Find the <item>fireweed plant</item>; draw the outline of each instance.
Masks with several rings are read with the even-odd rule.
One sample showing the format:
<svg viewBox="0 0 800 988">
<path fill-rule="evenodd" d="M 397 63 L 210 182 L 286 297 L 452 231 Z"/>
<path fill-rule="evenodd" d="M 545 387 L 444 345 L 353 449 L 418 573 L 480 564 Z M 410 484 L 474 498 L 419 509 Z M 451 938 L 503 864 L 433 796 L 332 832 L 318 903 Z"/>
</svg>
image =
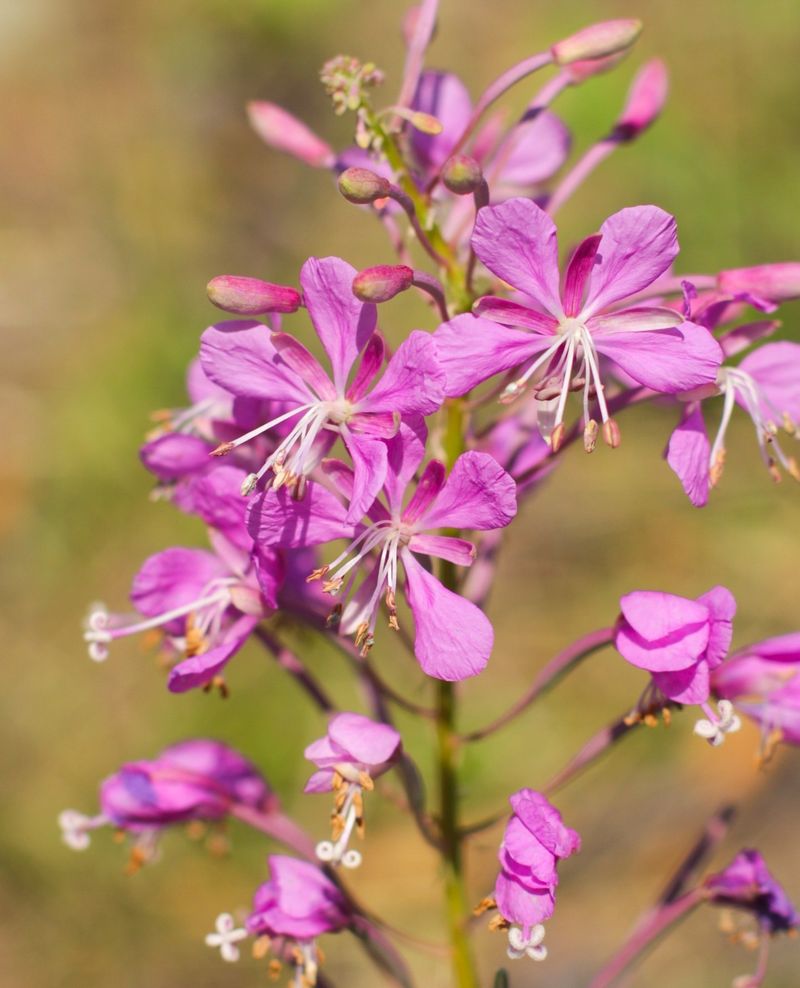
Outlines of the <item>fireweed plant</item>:
<svg viewBox="0 0 800 988">
<path fill-rule="evenodd" d="M 351 890 L 362 855 L 370 852 L 364 824 L 380 775 L 394 771 L 402 782 L 409 817 L 441 857 L 453 984 L 465 988 L 479 985 L 469 938 L 475 916 L 486 915 L 511 960 L 543 961 L 546 923 L 555 910 L 559 868 L 572 869 L 582 841 L 551 801 L 552 793 L 635 728 L 690 707 L 699 744 L 719 745 L 749 717 L 762 731 L 764 755 L 778 743 L 800 744 L 800 631 L 730 651 L 737 601 L 720 585 L 695 598 L 636 588 L 608 606 L 609 625 L 564 647 L 504 716 L 468 735 L 457 733 L 458 682 L 481 674 L 491 659 L 494 629 L 484 610 L 501 541 L 519 508 L 572 446 L 620 445 L 620 415 L 650 400 L 673 405 L 677 422 L 664 456 L 694 506 L 705 505 L 726 464 L 725 432 L 733 414 L 749 416 L 766 470 L 800 479 L 792 448 L 800 420 L 800 344 L 766 341 L 780 325 L 771 316 L 782 302 L 800 296 L 800 263 L 779 263 L 712 274 L 681 274 L 676 221 L 656 204 L 635 205 L 615 212 L 576 246 L 559 245 L 555 213 L 601 161 L 648 130 L 664 106 L 668 80 L 659 60 L 641 66 L 611 132 L 571 165 L 569 131 L 551 109 L 560 94 L 616 67 L 639 35 L 640 23 L 623 19 L 592 25 L 509 68 L 474 101 L 458 76 L 423 67 L 437 18 L 437 0 L 426 0 L 405 17 L 406 63 L 397 99 L 379 110 L 374 98 L 384 76 L 376 66 L 339 55 L 320 74 L 336 113 L 355 119 L 353 146 L 336 151 L 286 110 L 264 101 L 249 105 L 250 121 L 265 143 L 331 175 L 341 195 L 382 223 L 398 261 L 358 271 L 339 257 L 309 257 L 292 287 L 226 274 L 208 285 L 211 302 L 233 316 L 206 329 L 188 375 L 189 406 L 164 416 L 140 453 L 160 496 L 204 523 L 209 548 L 170 547 L 146 560 L 133 580 L 131 617 L 93 606 L 84 633 L 91 659 L 104 662 L 123 636 L 158 634 L 172 692 L 225 690 L 225 667 L 248 640 L 256 639 L 330 720 L 324 737 L 308 739 L 306 793 L 328 795 L 332 829 L 307 835 L 289 816 L 255 764 L 216 740 L 184 739 L 149 760 L 129 762 L 102 783 L 95 816 L 65 810 L 59 818 L 67 845 L 81 851 L 96 828 L 113 827 L 132 842 L 132 870 L 152 859 L 162 831 L 178 824 L 213 828 L 230 816 L 262 831 L 289 853 L 271 855 L 248 914 L 220 914 L 205 942 L 233 962 L 245 945 L 295 988 L 330 984 L 320 942 L 328 935 L 353 933 L 388 984 L 413 985 L 392 927 L 376 917 Z M 568 671 L 605 646 L 646 674 L 642 695 L 625 716 L 592 738 L 547 786 L 511 793 L 494 889 L 466 889 L 463 845 L 480 827 L 465 828 L 459 794 L 459 750 L 507 725 Z M 798 928 L 798 914 L 757 850 L 742 850 L 725 870 L 702 877 L 702 863 L 728 827 L 728 808 L 711 820 L 666 891 L 590 985 L 609 986 L 681 917 L 703 904 L 723 907 L 730 932 L 758 949 L 757 969 L 735 983 L 753 988 L 764 981 L 770 938 Z M 346 656 L 366 695 L 367 711 L 341 710 L 284 639 L 299 624 L 332 643 Z M 429 677 L 436 703 L 424 708 L 384 684 L 370 658 L 395 633 Z M 429 720 L 436 747 L 435 797 L 428 801 L 414 762 L 391 718 L 395 706 Z M 422 293 L 432 318 L 390 351 L 379 329 L 379 310 L 400 292 Z M 521 118 L 511 121 L 495 106 L 508 89 L 540 78 Z M 321 360 L 296 336 L 297 312 L 305 310 L 319 339 Z M 511 984 L 501 969 L 492 984 Z"/>
</svg>

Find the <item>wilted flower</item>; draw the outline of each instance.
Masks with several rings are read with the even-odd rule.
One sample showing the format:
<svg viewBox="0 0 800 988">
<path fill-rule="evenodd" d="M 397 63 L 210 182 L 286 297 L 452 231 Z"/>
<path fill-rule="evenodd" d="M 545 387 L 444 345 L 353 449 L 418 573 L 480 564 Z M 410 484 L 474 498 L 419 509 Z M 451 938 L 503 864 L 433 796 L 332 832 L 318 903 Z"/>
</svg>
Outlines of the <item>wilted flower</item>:
<svg viewBox="0 0 800 988">
<path fill-rule="evenodd" d="M 796 929 L 800 923 L 800 917 L 783 888 L 772 875 L 758 850 L 746 849 L 739 853 L 723 871 L 709 876 L 703 881 L 704 888 L 714 903 L 745 910 L 753 914 L 760 925 L 770 934 Z"/>
</svg>

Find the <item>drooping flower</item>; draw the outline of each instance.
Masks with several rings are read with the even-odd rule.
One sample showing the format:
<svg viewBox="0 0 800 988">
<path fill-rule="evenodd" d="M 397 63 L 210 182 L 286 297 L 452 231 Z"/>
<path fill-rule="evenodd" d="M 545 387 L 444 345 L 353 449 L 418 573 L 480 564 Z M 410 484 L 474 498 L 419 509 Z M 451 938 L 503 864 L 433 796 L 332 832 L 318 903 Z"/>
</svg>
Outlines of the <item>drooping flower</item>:
<svg viewBox="0 0 800 988">
<path fill-rule="evenodd" d="M 764 757 L 768 757 L 775 744 L 783 741 L 795 745 L 800 744 L 800 634 L 792 633 L 756 643 L 739 650 L 712 672 L 711 687 L 714 694 L 722 699 L 736 703 L 737 710 L 760 725 L 763 737 Z"/>
<path fill-rule="evenodd" d="M 95 605 L 88 618 L 84 636 L 92 659 L 99 662 L 107 659 L 110 644 L 117 639 L 156 630 L 163 632 L 166 654 L 178 660 L 169 673 L 168 688 L 179 693 L 198 686 L 218 685 L 225 691 L 220 672 L 249 637 L 261 617 L 278 607 L 277 595 L 283 579 L 283 562 L 276 551 L 255 547 L 244 525 L 244 505 L 238 492 L 245 474 L 236 467 L 218 465 L 215 470 L 193 477 L 183 493 L 183 508 L 199 515 L 209 526 L 213 551 L 180 547 L 169 548 L 148 558 L 134 579 L 130 598 L 139 615 L 131 617 L 109 613 L 103 605 Z"/>
<path fill-rule="evenodd" d="M 321 935 L 340 931 L 350 924 L 352 917 L 347 903 L 339 889 L 315 865 L 286 856 L 272 855 L 268 859 L 271 878 L 256 890 L 252 909 L 245 922 L 244 928 L 237 928 L 231 913 L 223 913 L 216 920 L 215 931 L 206 936 L 206 945 L 219 950 L 223 959 L 230 962 L 238 961 L 240 954 L 239 943 L 250 936 L 257 937 L 253 950 L 257 957 L 273 952 L 272 973 L 277 976 L 283 960 L 292 965 L 294 979 L 291 984 L 301 988 L 316 985 L 320 958 L 315 939 Z"/>
<path fill-rule="evenodd" d="M 201 340 L 201 360 L 208 378 L 238 396 L 284 402 L 286 411 L 216 449 L 223 455 L 290 420 L 295 424 L 243 486 L 243 493 L 250 493 L 270 470 L 273 474 L 273 487 L 289 486 L 300 495 L 308 476 L 340 435 L 354 463 L 355 484 L 349 518 L 359 518 L 371 504 L 386 475 L 386 440 L 396 433 L 401 416 L 432 414 L 443 402 L 444 376 L 438 365 L 435 343 L 427 332 L 412 332 L 393 354 L 380 381 L 374 383 L 385 359 L 382 339 L 376 332 L 376 305 L 359 302 L 351 289 L 357 271 L 344 261 L 334 258 L 310 259 L 303 265 L 300 280 L 310 317 L 331 362 L 332 378 L 301 343 L 285 333 L 271 334 L 261 323 L 242 321 L 223 323 L 207 329 Z M 351 380 L 351 373 L 360 355 L 361 361 Z"/>
<path fill-rule="evenodd" d="M 746 849 L 739 853 L 723 871 L 708 876 L 703 883 L 705 890 L 715 904 L 746 910 L 753 914 L 762 928 L 771 935 L 796 929 L 800 926 L 800 916 L 783 888 L 770 872 L 758 850 Z"/>
<path fill-rule="evenodd" d="M 343 712 L 331 718 L 326 735 L 308 746 L 303 754 L 318 767 L 305 785 L 305 793 L 334 792 L 334 811 L 332 815 L 332 841 L 324 841 L 317 845 L 316 853 L 320 860 L 353 868 L 361 864 L 361 853 L 347 846 L 355 830 L 363 837 L 363 792 L 372 790 L 377 776 L 388 770 L 399 753 L 401 745 L 401 735 L 392 727 L 355 713 Z"/>
<path fill-rule="evenodd" d="M 531 381 L 542 404 L 543 432 L 557 447 L 563 434 L 566 403 L 570 389 L 582 388 L 586 429 L 596 434 L 597 426 L 591 418 L 589 402 L 595 396 L 606 441 L 615 446 L 619 433 L 608 411 L 600 365 L 602 356 L 639 384 L 661 393 L 673 394 L 714 383 L 723 353 L 709 331 L 686 320 L 673 309 L 648 306 L 618 307 L 651 284 L 671 265 L 678 251 L 675 220 L 655 205 L 624 209 L 608 218 L 597 234 L 587 238 L 573 251 L 561 290 L 559 284 L 557 233 L 552 219 L 531 200 L 515 198 L 480 210 L 471 242 L 477 256 L 492 273 L 523 294 L 521 302 L 488 295 L 478 299 L 473 314 L 460 315 L 439 327 L 435 334 L 440 360 L 447 374 L 447 395 L 463 395 L 476 385 L 499 372 L 520 369 L 523 373 L 504 390 L 505 400 L 512 400 Z"/>
<path fill-rule="evenodd" d="M 794 438 L 800 437 L 800 344 L 785 341 L 765 344 L 746 356 L 738 365 L 721 367 L 712 394 L 724 395 L 722 415 L 714 443 L 709 443 L 701 400 L 690 401 L 686 406 L 680 423 L 671 436 L 666 452 L 666 461 L 679 478 L 685 491 L 695 507 L 707 504 L 710 489 L 719 482 L 726 460 L 725 436 L 734 408 L 738 405 L 746 411 L 753 423 L 761 458 L 775 481 L 781 480 L 780 466 L 796 480 L 800 480 L 800 467 L 794 457 L 785 453 L 777 439 L 781 430 Z"/>
<path fill-rule="evenodd" d="M 721 700 L 716 714 L 709 705 L 711 672 L 725 660 L 730 644 L 736 604 L 730 591 L 718 585 L 695 600 L 657 591 L 633 591 L 620 599 L 621 613 L 616 627 L 615 647 L 628 662 L 651 673 L 653 686 L 667 699 L 679 704 L 698 704 L 708 716 L 695 724 L 695 732 L 715 746 L 723 742 L 726 735 L 739 729 L 740 722 L 728 700 Z"/>
<path fill-rule="evenodd" d="M 215 821 L 226 817 L 234 805 L 249 806 L 271 815 L 280 810 L 278 800 L 257 768 L 237 751 L 218 741 L 207 739 L 192 739 L 169 746 L 153 759 L 128 763 L 103 781 L 100 788 L 100 813 L 92 818 L 73 810 L 65 810 L 58 816 L 64 841 L 71 849 L 84 850 L 90 845 L 90 831 L 102 826 L 115 827 L 137 838 L 130 861 L 135 868 L 152 857 L 159 833 L 167 826 L 194 821 Z"/>
<path fill-rule="evenodd" d="M 499 916 L 490 926 L 508 930 L 508 956 L 512 959 L 527 957 L 539 961 L 547 957 L 547 949 L 542 943 L 545 933 L 543 923 L 552 915 L 555 905 L 555 892 L 558 882 L 557 868 L 559 861 L 580 850 L 581 841 L 578 833 L 564 825 L 560 814 L 544 795 L 531 789 L 521 789 L 509 798 L 513 813 L 507 825 L 499 853 L 501 869 L 496 882 L 494 898 L 485 901 L 481 908 L 498 908 Z"/>
<path fill-rule="evenodd" d="M 400 565 L 406 576 L 405 594 L 416 624 L 415 653 L 425 673 L 444 680 L 459 680 L 480 672 L 488 660 L 493 644 L 492 625 L 479 608 L 442 585 L 429 570 L 425 557 L 436 557 L 463 567 L 471 565 L 476 551 L 473 544 L 458 537 L 427 534 L 442 528 L 489 530 L 507 526 L 516 512 L 515 482 L 489 454 L 473 451 L 460 455 L 448 477 L 442 462 L 430 460 L 405 505 L 405 494 L 424 458 L 426 430 L 422 421 L 402 426 L 397 436 L 387 442 L 388 459 L 384 490 L 386 504 L 376 499 L 369 510 L 367 522 L 350 523 L 347 507 L 338 496 L 320 484 L 309 484 L 305 499 L 295 502 L 282 491 L 266 491 L 253 502 L 249 516 L 249 530 L 260 547 L 317 545 L 343 538 L 353 541 L 333 562 L 310 575 L 314 579 L 324 579 L 323 589 L 330 594 L 348 596 L 360 572 L 365 576 L 345 606 L 334 610 L 342 634 L 355 633 L 357 643 L 366 651 L 372 646 L 381 598 L 385 598 L 390 626 L 396 627 L 396 600 Z M 326 463 L 327 476 L 346 500 L 354 487 L 353 471 L 336 460 Z"/>
</svg>

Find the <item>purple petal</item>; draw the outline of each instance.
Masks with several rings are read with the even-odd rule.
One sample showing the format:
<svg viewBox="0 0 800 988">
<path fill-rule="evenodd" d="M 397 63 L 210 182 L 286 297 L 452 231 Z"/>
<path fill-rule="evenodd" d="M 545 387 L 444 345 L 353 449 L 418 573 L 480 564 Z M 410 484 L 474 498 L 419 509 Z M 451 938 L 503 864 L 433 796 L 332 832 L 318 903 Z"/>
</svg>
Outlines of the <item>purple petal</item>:
<svg viewBox="0 0 800 988">
<path fill-rule="evenodd" d="M 619 625 L 615 640 L 615 646 L 625 659 L 635 666 L 654 672 L 682 670 L 698 661 L 705 651 L 710 635 L 710 609 L 700 602 L 670 594 L 652 591 L 636 591 L 623 597 L 620 602 L 624 621 Z"/>
<path fill-rule="evenodd" d="M 235 320 L 216 324 L 206 329 L 201 338 L 200 358 L 203 370 L 209 379 L 233 395 L 266 400 L 275 400 L 303 404 L 309 401 L 310 395 L 302 380 L 282 363 L 270 339 L 270 330 L 264 324 L 251 320 Z"/>
<path fill-rule="evenodd" d="M 428 415 L 438 410 L 445 398 L 445 373 L 438 360 L 437 349 L 433 336 L 421 331 L 413 331 L 399 346 L 390 360 L 383 376 L 377 385 L 358 405 L 359 411 L 382 412 L 398 412 L 402 414 L 415 414 Z"/>
<path fill-rule="evenodd" d="M 587 318 L 616 302 L 623 300 L 648 287 L 669 268 L 678 253 L 677 231 L 674 217 L 657 207 L 650 205 L 623 209 L 607 219 L 600 228 L 602 239 L 596 264 L 592 274 L 583 318 Z"/>
<path fill-rule="evenodd" d="M 301 269 L 300 280 L 310 317 L 330 359 L 334 373 L 334 382 L 338 393 L 344 395 L 349 373 L 358 355 L 366 345 L 375 330 L 377 315 L 376 305 L 362 303 L 353 295 L 352 284 L 357 270 L 338 257 L 310 258 Z"/>
<path fill-rule="evenodd" d="M 382 412 L 374 413 L 357 413 L 350 416 L 347 422 L 347 427 L 350 431 L 369 438 L 391 439 L 395 436 L 399 427 L 400 418 L 399 413 Z"/>
<path fill-rule="evenodd" d="M 384 360 L 385 346 L 382 336 L 378 333 L 374 333 L 368 342 L 362 354 L 360 363 L 346 396 L 350 402 L 356 403 L 366 395 L 372 382 L 380 370 Z"/>
<path fill-rule="evenodd" d="M 204 473 L 190 479 L 181 496 L 181 510 L 197 515 L 208 525 L 220 531 L 238 548 L 249 550 L 253 542 L 245 526 L 247 502 L 241 493 L 242 484 L 247 475 L 243 469 L 222 463 Z"/>
<path fill-rule="evenodd" d="M 282 333 L 272 333 L 271 341 L 282 361 L 306 383 L 320 399 L 327 400 L 335 399 L 336 392 L 328 376 L 316 358 L 298 341 L 288 334 Z"/>
<path fill-rule="evenodd" d="M 476 549 L 474 544 L 466 540 L 449 536 L 413 535 L 408 544 L 409 549 L 413 552 L 437 557 L 461 566 L 470 566 L 474 561 L 476 554 Z"/>
<path fill-rule="evenodd" d="M 707 505 L 710 487 L 709 470 L 710 447 L 700 403 L 696 402 L 687 405 L 680 423 L 671 435 L 666 451 L 667 463 L 679 478 L 685 492 L 694 506 L 701 507 Z"/>
<path fill-rule="evenodd" d="M 515 877 L 501 870 L 496 881 L 495 896 L 500 914 L 511 923 L 520 924 L 523 928 L 523 932 L 549 918 L 553 914 L 555 902 L 552 892 L 546 889 L 534 892 L 526 888 Z"/>
<path fill-rule="evenodd" d="M 528 329 L 534 332 L 553 334 L 558 324 L 554 318 L 516 302 L 496 296 L 487 295 L 478 299 L 473 306 L 473 315 L 482 317 L 505 325 Z"/>
<path fill-rule="evenodd" d="M 771 638 L 747 647 L 744 652 L 755 655 L 761 658 L 777 662 L 800 662 L 800 632 L 796 632 Z"/>
<path fill-rule="evenodd" d="M 598 334 L 603 333 L 630 332 L 648 330 L 662 330 L 680 326 L 686 321 L 680 313 L 673 309 L 657 307 L 636 307 L 607 313 L 592 317 L 589 324 L 593 333 Z"/>
<path fill-rule="evenodd" d="M 283 557 L 270 548 L 257 546 L 252 555 L 258 586 L 264 603 L 270 610 L 278 610 L 278 594 L 284 582 L 286 569 Z"/>
<path fill-rule="evenodd" d="M 556 855 L 537 839 L 518 817 L 513 816 L 507 825 L 501 847 L 500 860 L 506 870 L 511 870 L 525 885 L 531 885 L 530 878 L 540 887 L 552 889 L 558 882 L 556 867 Z M 529 874 L 527 882 L 525 875 L 520 873 L 519 866 L 523 866 Z"/>
<path fill-rule="evenodd" d="M 209 465 L 209 455 L 212 445 L 197 436 L 173 432 L 159 437 L 143 445 L 140 451 L 140 458 L 145 468 L 155 475 L 162 481 L 170 481 L 188 474 L 206 469 Z"/>
<path fill-rule="evenodd" d="M 545 350 L 552 341 L 552 335 L 539 335 L 503 326 L 489 320 L 476 317 L 470 314 L 462 314 L 439 326 L 434 335 L 437 345 L 440 364 L 446 374 L 446 394 L 451 397 L 464 395 L 477 385 L 498 373 L 520 366 L 537 354 Z"/>
<path fill-rule="evenodd" d="M 400 511 L 406 489 L 424 458 L 427 439 L 427 429 L 424 418 L 420 416 L 402 422 L 396 436 L 387 442 L 388 456 L 385 490 L 390 507 L 394 511 Z"/>
<path fill-rule="evenodd" d="M 361 519 L 372 505 L 383 485 L 386 477 L 388 453 L 386 443 L 379 439 L 371 439 L 349 432 L 342 436 L 353 461 L 354 473 L 354 481 L 350 504 L 345 517 L 348 523 L 353 524 Z"/>
<path fill-rule="evenodd" d="M 417 159 L 425 171 L 432 171 L 442 165 L 449 156 L 455 143 L 469 120 L 472 110 L 472 101 L 464 83 L 454 74 L 426 70 L 420 78 L 413 104 L 415 110 L 433 115 L 442 123 L 443 131 L 437 135 L 427 135 L 415 129 L 410 130 L 412 148 Z"/>
<path fill-rule="evenodd" d="M 389 761 L 397 752 L 401 741 L 400 734 L 392 727 L 386 724 L 376 722 L 367 717 L 354 713 L 344 712 L 333 717 L 329 725 L 328 733 L 332 741 L 346 751 L 356 762 L 369 766 L 379 766 Z"/>
<path fill-rule="evenodd" d="M 711 617 L 710 635 L 705 657 L 710 669 L 713 669 L 721 663 L 727 655 L 732 638 L 732 624 L 736 611 L 737 605 L 732 593 L 726 588 L 722 586 L 716 586 L 699 597 L 698 601 L 708 607 Z"/>
<path fill-rule="evenodd" d="M 403 511 L 402 517 L 404 522 L 412 524 L 421 518 L 438 495 L 445 483 L 446 471 L 444 464 L 437 460 L 431 460 L 426 466 L 417 484 L 413 494 Z"/>
<path fill-rule="evenodd" d="M 296 548 L 321 544 L 336 539 L 353 537 L 357 528 L 346 522 L 346 510 L 339 500 L 322 486 L 312 482 L 307 485 L 304 497 L 299 501 L 292 498 L 285 488 L 275 491 L 270 489 L 254 497 L 247 514 L 247 527 L 254 540 L 261 546 L 280 546 L 286 548 Z"/>
<path fill-rule="evenodd" d="M 743 359 L 739 367 L 754 378 L 765 399 L 761 403 L 761 413 L 769 420 L 775 421 L 778 425 L 782 424 L 781 417 L 785 412 L 794 423 L 800 423 L 800 344 L 787 341 L 782 341 L 761 346 Z"/>
<path fill-rule="evenodd" d="M 492 186 L 496 184 L 525 188 L 537 185 L 551 177 L 563 164 L 569 154 L 571 139 L 569 131 L 563 122 L 553 113 L 544 111 L 538 113 L 533 119 L 525 120 L 514 127 L 500 145 L 492 160 L 485 168 L 486 176 Z"/>
<path fill-rule="evenodd" d="M 492 273 L 534 299 L 548 312 L 557 318 L 563 314 L 559 290 L 558 249 L 556 228 L 551 218 L 530 199 L 513 198 L 496 206 L 487 206 L 478 212 L 471 243 L 477 256 Z"/>
<path fill-rule="evenodd" d="M 179 663 L 171 669 L 168 679 L 168 689 L 174 693 L 182 693 L 210 682 L 214 679 L 241 648 L 260 619 L 249 615 L 243 615 L 227 630 L 222 641 L 207 651 L 186 659 Z"/>
<path fill-rule="evenodd" d="M 155 617 L 168 611 L 185 606 L 205 595 L 210 582 L 229 575 L 227 567 L 213 554 L 205 550 L 173 547 L 153 555 L 146 559 L 133 581 L 130 597 L 135 608 L 146 617 Z M 181 618 L 170 624 L 167 629 L 177 634 L 182 633 L 185 619 Z"/>
<path fill-rule="evenodd" d="M 707 662 L 703 661 L 694 666 L 673 672 L 667 672 L 653 673 L 653 681 L 657 688 L 669 699 L 679 703 L 694 704 L 701 704 L 707 702 L 710 694 L 709 671 Z"/>
<path fill-rule="evenodd" d="M 599 233 L 586 238 L 578 246 L 571 257 L 566 271 L 563 298 L 564 313 L 569 317 L 574 317 L 580 312 L 586 285 L 594 266 L 597 252 L 602 238 Z"/>
<path fill-rule="evenodd" d="M 564 825 L 560 813 L 543 794 L 531 789 L 524 788 L 511 795 L 509 801 L 516 815 L 531 834 L 551 852 L 561 858 L 565 858 L 579 851 L 581 846 L 580 835 L 574 830 Z"/>
<path fill-rule="evenodd" d="M 328 769 L 321 769 L 315 772 L 310 776 L 305 785 L 303 791 L 306 794 L 330 793 L 332 789 L 334 770 L 330 768 Z"/>
<path fill-rule="evenodd" d="M 505 527 L 517 513 L 516 485 L 513 479 L 490 454 L 476 451 L 470 451 L 459 456 L 441 492 L 436 498 L 432 508 L 423 518 L 425 528 L 462 528 L 480 530 L 488 530 Z"/>
<path fill-rule="evenodd" d="M 401 553 L 407 580 L 406 595 L 413 614 L 416 628 L 415 655 L 426 674 L 447 681 L 458 681 L 477 674 L 485 667 L 491 653 L 494 638 L 491 624 L 482 611 L 469 601 L 448 590 L 419 564 L 407 549 Z"/>
<path fill-rule="evenodd" d="M 638 383 L 659 392 L 673 394 L 715 383 L 723 356 L 721 348 L 708 330 L 685 321 L 680 327 L 655 331 L 601 333 L 593 337 L 597 351 L 609 358 Z"/>
</svg>

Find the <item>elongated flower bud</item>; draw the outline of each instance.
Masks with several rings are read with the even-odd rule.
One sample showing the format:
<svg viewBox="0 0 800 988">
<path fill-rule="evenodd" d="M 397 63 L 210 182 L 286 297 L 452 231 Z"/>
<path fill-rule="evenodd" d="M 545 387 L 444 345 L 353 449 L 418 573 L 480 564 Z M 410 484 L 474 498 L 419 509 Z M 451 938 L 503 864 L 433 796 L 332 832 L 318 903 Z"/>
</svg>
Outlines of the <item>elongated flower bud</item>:
<svg viewBox="0 0 800 988">
<path fill-rule="evenodd" d="M 480 165 L 473 157 L 463 154 L 457 154 L 448 159 L 442 169 L 442 180 L 447 189 L 457 195 L 471 195 L 478 189 L 483 181 L 483 175 Z"/>
<path fill-rule="evenodd" d="M 224 311 L 241 315 L 257 315 L 271 312 L 290 313 L 297 311 L 301 304 L 300 292 L 291 287 L 266 282 L 256 278 L 226 275 L 212 278 L 207 287 L 208 297 L 213 304 Z"/>
<path fill-rule="evenodd" d="M 335 155 L 331 147 L 307 127 L 304 123 L 276 104 L 265 101 L 256 101 L 248 103 L 247 112 L 251 125 L 260 138 L 271 147 L 295 157 L 311 167 L 328 168 L 332 166 L 335 160 Z"/>
<path fill-rule="evenodd" d="M 414 275 L 413 269 L 404 265 L 379 265 L 362 270 L 355 276 L 353 283 L 353 294 L 362 301 L 376 303 L 385 302 L 411 287 Z"/>
<path fill-rule="evenodd" d="M 386 197 L 391 189 L 391 184 L 388 180 L 365 168 L 352 167 L 347 169 L 340 175 L 338 183 L 339 191 L 350 202 L 356 204 L 371 204 L 377 199 Z"/>
<path fill-rule="evenodd" d="M 635 138 L 650 126 L 662 112 L 668 93 L 668 76 L 665 64 L 659 59 L 654 59 L 645 64 L 635 76 L 630 88 L 625 106 L 615 126 L 614 135 L 618 140 L 628 141 Z"/>
<path fill-rule="evenodd" d="M 800 297 L 800 262 L 782 262 L 721 271 L 718 277 L 718 285 L 721 290 L 734 294 L 747 293 L 775 302 L 786 301 Z"/>
<path fill-rule="evenodd" d="M 554 60 L 558 65 L 565 66 L 577 61 L 601 58 L 627 49 L 635 42 L 642 30 L 642 22 L 635 19 L 619 19 L 596 23 L 553 45 L 551 51 Z"/>
<path fill-rule="evenodd" d="M 596 75 L 602 74 L 616 67 L 628 54 L 628 49 L 606 56 L 599 58 L 579 60 L 569 64 L 564 68 L 572 84 L 578 84 Z"/>
</svg>

